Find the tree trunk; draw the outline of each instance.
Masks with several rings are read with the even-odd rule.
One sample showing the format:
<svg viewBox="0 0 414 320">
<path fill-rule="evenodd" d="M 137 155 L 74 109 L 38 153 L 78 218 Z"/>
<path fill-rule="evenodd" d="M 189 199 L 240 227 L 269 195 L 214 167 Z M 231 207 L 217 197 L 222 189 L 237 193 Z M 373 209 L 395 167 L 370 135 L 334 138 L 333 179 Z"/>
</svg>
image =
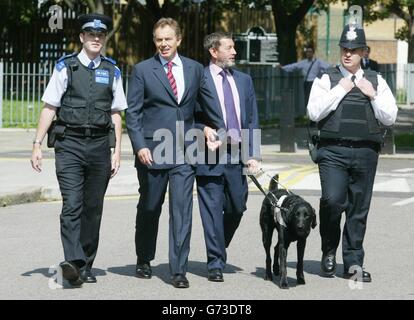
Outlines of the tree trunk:
<svg viewBox="0 0 414 320">
<path fill-rule="evenodd" d="M 278 28 L 277 35 L 278 39 L 278 43 L 279 61 L 281 65 L 285 65 L 297 61 L 296 38 L 296 27 L 290 28 L 284 27 L 286 28 Z"/>
<path fill-rule="evenodd" d="M 414 63 L 414 22 L 412 18 L 411 17 L 410 23 L 408 27 L 409 31 L 408 48 L 408 63 Z"/>
<path fill-rule="evenodd" d="M 296 43 L 296 30 L 299 25 L 314 2 L 314 0 L 302 0 L 296 9 L 289 12 L 288 11 L 282 0 L 272 0 L 272 10 L 275 21 L 276 30 L 278 41 L 279 62 L 283 65 L 298 61 L 297 60 Z"/>
</svg>

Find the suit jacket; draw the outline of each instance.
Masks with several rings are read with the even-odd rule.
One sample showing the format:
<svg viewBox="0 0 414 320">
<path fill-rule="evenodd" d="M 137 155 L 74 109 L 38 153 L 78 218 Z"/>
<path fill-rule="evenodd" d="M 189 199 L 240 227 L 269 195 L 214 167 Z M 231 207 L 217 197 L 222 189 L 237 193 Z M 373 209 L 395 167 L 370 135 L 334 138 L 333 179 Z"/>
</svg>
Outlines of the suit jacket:
<svg viewBox="0 0 414 320">
<path fill-rule="evenodd" d="M 165 71 L 157 54 L 153 57 L 135 65 L 130 78 L 128 90 L 128 108 L 126 114 L 126 125 L 136 159 L 135 166 L 142 166 L 137 156 L 137 152 L 143 148 L 149 148 L 153 155 L 154 148 L 162 142 L 154 139 L 154 132 L 160 129 L 167 129 L 171 134 L 174 153 L 177 146 L 176 140 L 177 130 L 176 125 L 177 121 L 182 121 L 184 125 L 184 134 L 190 129 L 194 128 L 194 121 L 195 109 L 198 102 L 202 111 L 212 124 L 214 128 L 224 127 L 221 117 L 217 110 L 213 105 L 214 99 L 211 92 L 207 89 L 203 72 L 203 66 L 197 62 L 180 55 L 183 65 L 185 88 L 181 101 L 178 103 L 169 82 Z M 149 168 L 153 169 L 163 169 L 175 167 L 175 153 L 174 162 L 165 164 L 155 163 Z M 186 142 L 187 145 L 192 142 Z"/>
<path fill-rule="evenodd" d="M 364 63 L 364 59 L 361 60 L 361 65 L 362 69 L 369 69 L 374 71 L 379 72 L 379 67 L 377 61 L 373 60 L 374 59 L 369 59 L 368 65 Z"/>
<path fill-rule="evenodd" d="M 259 129 L 258 112 L 254 88 L 252 78 L 247 74 L 233 69 L 229 71 L 232 73 L 240 99 L 240 107 L 241 129 L 247 129 L 249 134 L 248 151 L 248 156 L 246 160 L 254 158 L 260 160 L 260 141 L 253 141 L 253 129 Z M 221 109 L 219 98 L 217 92 L 209 67 L 204 67 L 204 74 L 208 88 L 213 94 L 215 102 L 214 105 L 224 124 L 223 115 Z M 200 175 L 217 176 L 222 174 L 226 166 L 222 164 L 199 164 L 196 169 L 196 174 Z M 197 127 L 202 128 L 206 125 L 212 125 L 204 115 L 203 113 L 197 113 L 196 122 Z M 218 161 L 219 157 L 218 151 L 216 151 L 216 161 Z M 206 163 L 208 159 L 206 158 Z"/>
</svg>

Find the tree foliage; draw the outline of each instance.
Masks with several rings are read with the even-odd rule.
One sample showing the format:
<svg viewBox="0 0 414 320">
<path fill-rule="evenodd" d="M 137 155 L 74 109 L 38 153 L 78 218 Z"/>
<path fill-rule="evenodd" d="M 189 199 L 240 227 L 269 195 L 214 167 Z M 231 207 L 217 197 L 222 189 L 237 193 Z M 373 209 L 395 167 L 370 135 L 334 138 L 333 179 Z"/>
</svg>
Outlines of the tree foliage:
<svg viewBox="0 0 414 320">
<path fill-rule="evenodd" d="M 185 8 L 196 5 L 194 0 L 148 0 L 144 1 L 128 0 L 126 6 L 119 5 L 119 1 L 113 0 L 2 0 L 0 6 L 0 34 L 3 40 L 5 34 L 12 34 L 14 29 L 29 28 L 51 4 L 58 4 L 63 7 L 73 8 L 77 12 L 83 11 L 103 13 L 112 17 L 114 22 L 114 27 L 108 38 L 108 54 L 121 57 L 121 62 L 130 64 L 151 55 L 154 49 L 152 42 L 152 26 L 159 18 L 169 16 L 183 22 L 184 32 L 192 33 L 199 32 L 199 40 L 207 32 L 215 31 L 214 24 L 202 25 L 197 30 L 193 24 L 196 18 L 184 18 L 182 13 Z M 414 0 L 265 0 L 205 0 L 197 6 L 204 8 L 208 7 L 215 19 L 219 19 L 225 11 L 239 12 L 243 7 L 262 9 L 270 6 L 274 17 L 275 26 L 279 41 L 279 58 L 282 65 L 297 60 L 297 44 L 314 43 L 315 30 L 312 25 L 304 21 L 306 14 L 310 11 L 317 13 L 327 10 L 329 5 L 340 2 L 345 3 L 349 6 L 356 4 L 363 8 L 364 16 L 364 21 L 368 23 L 394 16 L 401 18 L 405 22 L 404 26 L 397 31 L 395 37 L 409 42 L 409 62 L 414 62 Z M 16 35 L 12 41 L 16 42 L 13 46 L 14 54 L 21 49 L 20 60 L 29 52 L 36 54 L 36 50 L 23 48 L 18 44 L 23 41 Z M 71 38 L 75 48 L 78 43 L 77 34 Z M 197 43 L 201 48 L 201 40 Z"/>
<path fill-rule="evenodd" d="M 247 0 L 245 2 L 254 3 L 258 5 L 264 5 L 268 4 L 272 5 L 279 42 L 280 60 L 282 64 L 291 62 L 295 60 L 295 43 L 293 35 L 300 28 L 307 33 L 310 30 L 304 30 L 302 21 L 310 7 L 316 12 L 326 11 L 330 5 L 340 2 L 345 3 L 350 7 L 352 5 L 360 5 L 363 10 L 364 22 L 369 23 L 391 17 L 394 15 L 404 20 L 405 24 L 395 33 L 395 38 L 407 41 L 409 45 L 408 62 L 414 63 L 414 0 L 314 0 L 272 0 L 264 1 L 266 0 L 251 1 Z"/>
<path fill-rule="evenodd" d="M 388 18 L 394 15 L 402 19 L 405 23 L 400 29 L 396 31 L 395 38 L 401 40 L 408 41 L 408 63 L 414 63 L 414 0 L 368 0 L 364 1 L 360 0 L 358 1 L 352 1 L 352 4 L 358 4 L 362 6 L 364 11 L 364 19 L 366 22 L 370 22 L 383 19 Z"/>
</svg>

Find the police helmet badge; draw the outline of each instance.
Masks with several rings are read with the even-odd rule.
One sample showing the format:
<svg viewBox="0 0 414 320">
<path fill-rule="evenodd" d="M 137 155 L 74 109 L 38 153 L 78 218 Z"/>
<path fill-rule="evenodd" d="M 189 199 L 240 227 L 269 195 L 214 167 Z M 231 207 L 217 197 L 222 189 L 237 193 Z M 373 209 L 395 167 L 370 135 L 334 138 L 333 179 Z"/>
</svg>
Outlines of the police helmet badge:
<svg viewBox="0 0 414 320">
<path fill-rule="evenodd" d="M 344 48 L 353 49 L 366 47 L 365 33 L 363 29 L 362 16 L 362 7 L 354 5 L 349 8 L 348 23 L 344 28 L 340 40 L 339 45 Z"/>
<path fill-rule="evenodd" d="M 83 14 L 78 17 L 78 19 L 80 26 L 81 30 L 86 31 L 101 32 L 108 33 L 112 26 L 112 19 L 109 17 L 102 14 L 94 13 L 90 13 L 92 14 Z"/>
<path fill-rule="evenodd" d="M 97 19 L 94 19 L 93 21 L 94 27 L 95 29 L 99 29 L 101 25 L 101 20 Z"/>
<path fill-rule="evenodd" d="M 356 34 L 355 29 L 354 27 L 350 27 L 346 34 L 346 39 L 349 41 L 355 40 L 357 37 L 357 32 Z"/>
</svg>

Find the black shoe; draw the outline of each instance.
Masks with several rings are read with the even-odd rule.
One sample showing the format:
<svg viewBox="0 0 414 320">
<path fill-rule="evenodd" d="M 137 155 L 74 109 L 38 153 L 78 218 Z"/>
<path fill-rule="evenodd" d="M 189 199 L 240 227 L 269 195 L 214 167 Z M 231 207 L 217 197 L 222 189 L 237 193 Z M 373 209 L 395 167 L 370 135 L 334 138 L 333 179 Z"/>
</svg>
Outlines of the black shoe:
<svg viewBox="0 0 414 320">
<path fill-rule="evenodd" d="M 333 253 L 329 253 L 327 254 L 323 254 L 321 262 L 321 267 L 322 275 L 330 277 L 334 275 L 336 271 L 336 261 L 335 254 Z"/>
<path fill-rule="evenodd" d="M 360 275 L 356 269 L 353 273 L 347 272 L 344 273 L 343 276 L 344 279 L 349 279 L 353 278 L 353 280 L 358 281 L 367 282 L 371 282 L 372 280 L 370 273 L 366 271 L 362 270 L 362 279 L 360 279 Z"/>
<path fill-rule="evenodd" d="M 215 268 L 217 269 L 212 269 L 208 271 L 208 280 L 214 282 L 222 282 L 224 281 L 222 271 L 221 269 Z"/>
<path fill-rule="evenodd" d="M 189 283 L 185 275 L 181 274 L 174 274 L 176 275 L 172 276 L 172 281 L 171 279 L 172 285 L 176 288 L 189 288 Z"/>
<path fill-rule="evenodd" d="M 151 268 L 150 263 L 141 263 L 143 264 L 138 263 L 136 267 L 136 275 L 138 278 L 147 279 L 151 279 L 152 275 L 152 271 Z"/>
<path fill-rule="evenodd" d="M 73 262 L 67 261 L 65 261 L 59 264 L 62 270 L 62 274 L 63 278 L 67 280 L 72 286 L 81 286 L 83 282 L 81 278 L 80 277 L 80 271 L 78 266 Z"/>
<path fill-rule="evenodd" d="M 85 268 L 81 271 L 80 276 L 81 280 L 85 283 L 96 283 L 97 281 L 96 277 L 93 274 L 89 268 Z"/>
</svg>

